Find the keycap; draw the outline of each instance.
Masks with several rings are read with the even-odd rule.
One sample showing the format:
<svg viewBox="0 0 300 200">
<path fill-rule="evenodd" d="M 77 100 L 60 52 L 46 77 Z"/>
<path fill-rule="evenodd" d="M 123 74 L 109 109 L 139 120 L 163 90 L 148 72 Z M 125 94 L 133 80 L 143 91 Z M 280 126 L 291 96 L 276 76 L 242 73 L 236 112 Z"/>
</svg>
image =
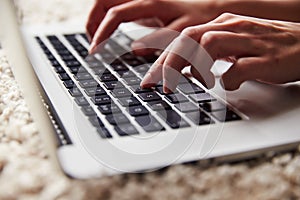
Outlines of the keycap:
<svg viewBox="0 0 300 200">
<path fill-rule="evenodd" d="M 107 95 L 99 95 L 101 96 L 97 96 L 91 97 L 92 102 L 97 105 L 99 105 L 110 104 L 111 102 L 111 98 Z"/>
<path fill-rule="evenodd" d="M 176 111 L 172 110 L 162 110 L 158 111 L 159 116 L 171 127 L 171 128 L 176 129 L 184 127 L 188 127 L 190 126 Z"/>
<path fill-rule="evenodd" d="M 112 95 L 117 98 L 128 97 L 132 96 L 132 94 L 128 89 L 124 88 L 119 88 L 121 89 L 116 89 L 112 90 Z"/>
<path fill-rule="evenodd" d="M 223 110 L 219 111 L 216 111 L 211 113 L 218 121 L 222 122 L 233 121 L 237 120 L 241 120 L 241 117 L 236 114 L 236 113 L 231 110 Z"/>
<path fill-rule="evenodd" d="M 79 89 L 80 88 L 78 88 L 75 86 L 73 87 L 68 90 L 72 97 L 75 97 L 82 96 L 82 94 Z"/>
<path fill-rule="evenodd" d="M 118 64 L 110 64 L 110 65 L 114 70 L 115 71 L 128 71 L 128 69 L 124 64 L 120 63 Z"/>
<path fill-rule="evenodd" d="M 108 69 L 104 68 L 96 67 L 98 68 L 93 68 L 92 71 L 97 75 L 110 74 L 111 73 Z"/>
<path fill-rule="evenodd" d="M 190 102 L 183 102 L 185 103 L 181 103 L 175 104 L 175 107 L 180 111 L 184 113 L 195 111 L 199 110 L 199 107 L 194 104 Z"/>
<path fill-rule="evenodd" d="M 96 115 L 96 113 L 91 106 L 86 106 L 82 107 L 82 109 L 83 113 L 87 116 L 91 116 Z"/>
<path fill-rule="evenodd" d="M 131 71 L 118 71 L 116 72 L 120 75 L 119 76 L 123 78 L 136 77 L 136 75 Z"/>
<path fill-rule="evenodd" d="M 214 122 L 208 115 L 203 112 L 199 110 L 196 112 L 191 112 L 186 115 L 195 125 L 199 125 L 210 124 L 214 123 Z"/>
<path fill-rule="evenodd" d="M 218 101 L 214 101 L 210 102 L 198 103 L 200 104 L 198 105 L 206 111 L 210 112 L 215 111 L 224 110 L 226 109 L 226 105 Z"/>
<path fill-rule="evenodd" d="M 135 119 L 140 126 L 147 132 L 152 132 L 164 130 L 166 129 L 152 116 L 150 115 L 146 115 L 144 116 L 140 116 L 135 118 Z"/>
<path fill-rule="evenodd" d="M 187 83 L 191 83 L 191 80 L 182 75 L 183 76 L 180 76 L 179 80 L 179 84 Z"/>
<path fill-rule="evenodd" d="M 70 72 L 73 74 L 84 73 L 88 73 L 86 69 L 84 67 L 80 66 L 75 66 L 73 67 L 69 67 Z"/>
<path fill-rule="evenodd" d="M 100 118 L 96 116 L 93 116 L 89 117 L 89 120 L 93 126 L 97 127 L 104 126 L 103 122 L 99 119 Z"/>
<path fill-rule="evenodd" d="M 75 98 L 75 102 L 80 106 L 82 106 L 89 105 L 88 101 L 84 98 L 86 97 L 80 96 L 82 97 L 77 97 Z"/>
<path fill-rule="evenodd" d="M 122 98 L 118 99 L 121 105 L 125 107 L 140 105 L 141 104 L 135 97 L 132 97 L 128 98 Z"/>
<path fill-rule="evenodd" d="M 69 80 L 70 78 L 70 77 L 67 73 L 63 72 L 64 73 L 61 73 L 58 75 L 59 77 L 62 81 Z"/>
<path fill-rule="evenodd" d="M 68 61 L 76 61 L 76 58 L 72 55 L 63 55 L 61 56 L 62 60 L 63 60 L 67 62 Z"/>
<path fill-rule="evenodd" d="M 134 126 L 130 124 L 123 124 L 125 125 L 120 125 L 115 127 L 115 131 L 117 132 L 119 136 L 126 136 L 131 135 L 138 134 L 138 132 Z"/>
<path fill-rule="evenodd" d="M 131 122 L 129 120 L 124 114 L 120 113 L 116 113 L 118 114 L 114 114 L 108 115 L 107 114 L 106 119 L 110 124 L 114 125 L 123 124 L 127 124 Z"/>
<path fill-rule="evenodd" d="M 87 88 L 86 87 L 85 92 L 88 96 L 92 97 L 90 96 L 97 96 L 106 94 L 106 92 L 102 87 L 98 85 L 97 87 Z"/>
<path fill-rule="evenodd" d="M 74 75 L 74 78 L 77 80 L 89 80 L 93 78 L 89 73 L 78 73 Z"/>
<path fill-rule="evenodd" d="M 188 96 L 195 102 L 198 103 L 204 102 L 215 101 L 216 99 L 214 97 L 207 93 L 200 93 L 198 94 L 192 94 Z"/>
<path fill-rule="evenodd" d="M 96 61 L 86 61 L 89 67 L 93 69 L 94 70 L 96 70 L 96 68 L 103 69 L 105 69 L 105 65 L 98 60 L 94 60 Z"/>
<path fill-rule="evenodd" d="M 71 80 L 67 80 L 63 82 L 64 86 L 69 89 L 70 88 L 74 87 L 75 85 L 75 83 Z"/>
<path fill-rule="evenodd" d="M 117 81 L 117 78 L 112 74 L 103 74 L 99 76 L 99 79 L 104 82 Z"/>
<path fill-rule="evenodd" d="M 189 94 L 204 93 L 205 91 L 200 87 L 193 83 L 184 83 L 186 84 L 182 84 L 178 85 L 178 89 L 184 93 L 185 94 Z"/>
<path fill-rule="evenodd" d="M 113 103 L 110 104 L 100 105 L 99 104 L 98 109 L 102 114 L 106 115 L 114 113 L 118 113 L 121 112 L 121 111 L 117 105 Z"/>
<path fill-rule="evenodd" d="M 169 94 L 165 96 L 168 101 L 175 104 L 178 103 L 187 102 L 188 100 L 185 96 L 179 93 L 177 94 Z"/>
<path fill-rule="evenodd" d="M 78 67 L 82 65 L 76 60 L 72 60 L 74 61 L 65 61 L 66 66 L 69 67 Z"/>
<path fill-rule="evenodd" d="M 134 106 L 128 107 L 128 111 L 131 116 L 138 116 L 145 115 L 149 114 L 149 112 L 144 106 L 140 105 L 138 106 Z"/>
<path fill-rule="evenodd" d="M 140 65 L 134 68 L 135 71 L 139 73 L 143 72 L 147 72 L 149 69 L 149 65 L 147 64 L 144 64 Z"/>
<path fill-rule="evenodd" d="M 148 92 L 146 93 L 141 93 L 138 95 L 141 100 L 147 102 L 152 101 L 156 101 L 161 99 L 161 97 L 157 94 L 154 92 Z"/>
<path fill-rule="evenodd" d="M 53 69 L 58 73 L 65 73 L 66 71 L 62 68 L 64 67 L 58 66 Z"/>
<path fill-rule="evenodd" d="M 137 77 L 127 77 L 129 78 L 124 78 L 125 82 L 129 85 L 139 85 L 141 81 L 141 79 Z"/>
<path fill-rule="evenodd" d="M 144 93 L 152 92 L 154 90 L 150 88 L 146 88 L 142 89 L 139 85 L 132 85 L 130 88 L 133 92 L 137 94 Z"/>
<path fill-rule="evenodd" d="M 137 59 L 134 59 L 125 61 L 129 66 L 135 67 L 141 65 L 145 64 L 141 61 Z"/>
<path fill-rule="evenodd" d="M 105 139 L 112 138 L 112 136 L 109 132 L 105 127 L 100 127 L 96 129 L 98 130 L 97 131 L 100 137 Z"/>
<path fill-rule="evenodd" d="M 155 111 L 162 110 L 169 110 L 173 108 L 169 105 L 169 104 L 164 101 L 160 100 L 162 101 L 156 101 L 148 102 L 148 104 L 151 108 L 151 109 Z"/>
<path fill-rule="evenodd" d="M 128 61 L 136 59 L 136 56 L 130 53 L 125 53 L 127 54 L 124 54 L 120 56 L 124 61 Z"/>
<path fill-rule="evenodd" d="M 162 95 L 166 95 L 166 93 L 164 93 L 163 88 L 163 86 L 157 86 L 156 85 L 155 90 L 161 94 Z M 175 89 L 174 92 L 173 90 L 171 94 L 175 94 L 178 93 L 178 90 Z"/>
<path fill-rule="evenodd" d="M 113 90 L 118 88 L 122 88 L 125 87 L 121 82 L 117 81 L 111 81 L 109 82 L 104 82 L 104 84 L 105 88 L 109 90 Z"/>
<path fill-rule="evenodd" d="M 98 84 L 97 81 L 93 80 L 80 80 L 79 83 L 80 86 L 84 88 L 86 88 L 95 87 L 96 88 Z"/>
</svg>

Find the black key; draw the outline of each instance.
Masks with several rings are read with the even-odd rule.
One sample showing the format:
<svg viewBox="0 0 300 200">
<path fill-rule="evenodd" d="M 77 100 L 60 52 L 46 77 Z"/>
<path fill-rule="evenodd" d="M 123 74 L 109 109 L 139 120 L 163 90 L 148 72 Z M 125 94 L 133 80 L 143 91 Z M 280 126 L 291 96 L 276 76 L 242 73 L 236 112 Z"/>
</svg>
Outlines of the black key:
<svg viewBox="0 0 300 200">
<path fill-rule="evenodd" d="M 241 120 L 241 117 L 236 114 L 236 113 L 231 110 L 222 110 L 220 111 L 212 112 L 212 114 L 218 121 L 225 122 L 230 121 Z"/>
<path fill-rule="evenodd" d="M 129 119 L 123 114 L 122 113 L 118 113 L 118 114 L 107 115 L 106 118 L 109 123 L 113 125 L 123 124 L 127 124 L 130 123 Z"/>
<path fill-rule="evenodd" d="M 82 109 L 83 113 L 87 116 L 91 116 L 96 115 L 96 113 L 91 106 L 86 106 L 82 107 Z"/>
<path fill-rule="evenodd" d="M 145 64 L 141 65 L 140 65 L 134 68 L 135 71 L 139 73 L 146 72 L 149 70 L 149 65 Z"/>
<path fill-rule="evenodd" d="M 153 89 L 149 88 L 145 88 L 143 89 L 138 85 L 132 85 L 130 88 L 133 92 L 137 94 L 144 93 L 153 92 Z"/>
<path fill-rule="evenodd" d="M 122 106 L 126 107 L 139 105 L 141 104 L 135 97 L 132 97 L 128 98 L 120 98 L 119 101 Z"/>
<path fill-rule="evenodd" d="M 101 121 L 99 117 L 95 116 L 91 116 L 90 118 L 89 116 L 89 120 L 93 126 L 98 127 L 104 126 L 103 122 Z"/>
<path fill-rule="evenodd" d="M 129 113 L 131 116 L 135 116 L 148 115 L 149 113 L 149 112 L 144 106 L 140 105 L 138 106 L 132 106 L 128 108 Z"/>
<path fill-rule="evenodd" d="M 226 110 L 226 105 L 218 101 L 211 101 L 213 102 L 208 102 L 200 103 L 199 106 L 204 109 L 204 110 L 209 112 L 222 110 Z"/>
<path fill-rule="evenodd" d="M 100 54 L 100 55 L 105 62 L 109 64 L 110 63 L 114 60 L 115 60 L 115 56 L 111 53 L 106 50 L 103 50 Z"/>
<path fill-rule="evenodd" d="M 65 63 L 67 67 L 78 67 L 82 65 L 76 60 L 72 60 L 74 61 L 66 61 Z"/>
<path fill-rule="evenodd" d="M 128 97 L 132 96 L 132 94 L 128 89 L 124 88 L 119 88 L 121 89 L 116 89 L 112 90 L 112 95 L 117 98 Z"/>
<path fill-rule="evenodd" d="M 123 78 L 136 77 L 136 75 L 131 71 L 118 71 L 116 72 L 120 75 L 119 76 Z"/>
<path fill-rule="evenodd" d="M 69 80 L 70 80 L 70 76 L 66 73 L 61 73 L 58 75 L 59 77 L 62 81 Z"/>
<path fill-rule="evenodd" d="M 71 80 L 67 80 L 63 82 L 64 86 L 69 89 L 69 88 L 73 88 L 75 85 L 75 83 Z"/>
<path fill-rule="evenodd" d="M 117 105 L 113 103 L 110 104 L 100 105 L 99 104 L 98 109 L 102 114 L 106 115 L 114 113 L 118 113 L 121 112 L 121 111 Z"/>
<path fill-rule="evenodd" d="M 105 127 L 100 127 L 96 129 L 98 130 L 97 131 L 100 137 L 105 139 L 112 138 L 112 136 L 109 132 Z"/>
<path fill-rule="evenodd" d="M 178 85 L 178 89 L 184 93 L 185 94 L 189 94 L 204 93 L 205 91 L 200 87 L 193 83 L 184 83 L 186 84 L 182 84 Z"/>
<path fill-rule="evenodd" d="M 173 108 L 169 105 L 169 104 L 164 101 L 160 100 L 162 101 L 158 101 L 148 102 L 148 104 L 151 108 L 151 109 L 155 111 L 162 110 L 169 110 Z"/>
<path fill-rule="evenodd" d="M 53 69 L 58 73 L 65 73 L 66 71 L 62 68 L 64 67 L 58 66 Z"/>
<path fill-rule="evenodd" d="M 147 116 L 140 116 L 135 118 L 135 119 L 140 126 L 147 132 L 153 132 L 158 131 L 165 130 L 165 129 L 154 117 L 150 115 L 145 115 Z"/>
<path fill-rule="evenodd" d="M 123 124 L 125 125 L 120 125 L 115 127 L 115 131 L 119 134 L 118 135 L 122 136 L 126 136 L 131 135 L 138 134 L 138 132 L 134 126 L 130 124 Z"/>
<path fill-rule="evenodd" d="M 163 86 L 156 86 L 155 88 L 157 92 L 158 92 L 162 95 L 166 95 L 167 94 L 163 92 Z M 179 93 L 178 92 L 178 90 L 175 89 L 171 94 Z"/>
<path fill-rule="evenodd" d="M 64 60 L 65 62 L 72 61 L 76 61 L 76 58 L 72 55 L 63 55 L 61 56 L 62 60 Z"/>
<path fill-rule="evenodd" d="M 190 102 L 185 102 L 183 103 L 175 104 L 175 107 L 180 111 L 185 113 L 190 112 L 196 111 L 199 110 L 199 107 L 194 104 Z"/>
<path fill-rule="evenodd" d="M 75 74 L 74 76 L 76 80 L 86 80 L 93 79 L 93 77 L 88 73 L 77 73 L 79 74 Z"/>
<path fill-rule="evenodd" d="M 135 60 L 136 58 L 136 56 L 130 53 L 127 53 L 121 56 L 120 57 L 125 61 Z"/>
<path fill-rule="evenodd" d="M 117 78 L 112 74 L 103 74 L 99 76 L 99 79 L 104 82 L 117 81 Z"/>
<path fill-rule="evenodd" d="M 189 96 L 194 102 L 199 103 L 212 101 L 217 100 L 209 94 L 207 93 L 200 93 L 198 94 L 193 94 L 189 95 Z"/>
<path fill-rule="evenodd" d="M 84 88 L 88 88 L 92 87 L 96 88 L 98 84 L 97 81 L 93 80 L 81 80 L 79 83 L 80 86 Z"/>
<path fill-rule="evenodd" d="M 95 74 L 98 75 L 110 74 L 111 73 L 108 69 L 104 68 L 98 67 L 96 68 L 94 68 L 92 69 Z"/>
<path fill-rule="evenodd" d="M 191 80 L 185 77 L 186 76 L 181 76 L 179 80 L 179 84 L 190 83 L 191 83 Z"/>
<path fill-rule="evenodd" d="M 134 67 L 139 66 L 144 64 L 145 63 L 137 59 L 132 59 L 134 60 L 127 60 L 126 63 L 130 66 Z"/>
<path fill-rule="evenodd" d="M 161 110 L 157 112 L 160 114 L 159 115 L 171 128 L 175 129 L 184 127 L 188 127 L 190 126 L 176 111 L 172 110 Z"/>
<path fill-rule="evenodd" d="M 165 96 L 168 101 L 175 104 L 176 103 L 178 103 L 187 102 L 188 100 L 185 96 L 179 93 L 177 94 L 169 94 Z"/>
<path fill-rule="evenodd" d="M 97 96 L 106 94 L 106 92 L 102 87 L 98 85 L 97 87 L 90 88 L 86 88 L 85 91 L 86 94 L 91 97 L 92 96 Z"/>
<path fill-rule="evenodd" d="M 129 78 L 124 78 L 125 82 L 129 85 L 139 85 L 141 81 L 141 79 L 137 77 L 127 77 Z"/>
<path fill-rule="evenodd" d="M 69 67 L 70 72 L 74 74 L 81 73 L 88 73 L 86 69 L 85 68 L 81 66 L 79 67 L 80 66 L 76 66 L 74 67 Z"/>
<path fill-rule="evenodd" d="M 161 97 L 157 94 L 154 92 L 148 92 L 146 93 L 141 93 L 138 95 L 141 100 L 146 102 L 153 101 L 157 101 L 161 99 Z"/>
<path fill-rule="evenodd" d="M 114 70 L 115 71 L 128 71 L 129 70 L 124 64 L 120 63 L 121 64 L 111 64 L 111 66 Z"/>
<path fill-rule="evenodd" d="M 89 105 L 88 101 L 84 98 L 86 97 L 80 96 L 82 97 L 77 97 L 75 98 L 75 102 L 80 106 L 84 106 Z"/>
<path fill-rule="evenodd" d="M 105 69 L 105 65 L 99 61 L 97 60 L 95 61 L 91 61 L 89 62 L 87 61 L 89 67 L 93 69 L 96 68 L 100 68 Z"/>
<path fill-rule="evenodd" d="M 208 115 L 203 112 L 199 110 L 200 111 L 188 113 L 187 116 L 191 121 L 197 125 L 211 124 L 215 122 L 208 116 Z"/>
<path fill-rule="evenodd" d="M 109 90 L 113 90 L 118 88 L 122 88 L 125 87 L 121 82 L 115 81 L 111 81 L 109 82 L 104 82 L 104 84 L 105 88 Z"/>
<path fill-rule="evenodd" d="M 75 97 L 82 96 L 82 94 L 79 89 L 79 87 L 78 89 L 75 85 L 74 87 L 68 90 L 72 97 Z"/>
<path fill-rule="evenodd" d="M 111 104 L 111 98 L 107 95 L 99 95 L 101 96 L 97 96 L 91 97 L 92 102 L 97 105 Z"/>
<path fill-rule="evenodd" d="M 61 66 L 57 60 L 50 60 L 51 65 L 54 67 L 60 67 Z"/>
</svg>

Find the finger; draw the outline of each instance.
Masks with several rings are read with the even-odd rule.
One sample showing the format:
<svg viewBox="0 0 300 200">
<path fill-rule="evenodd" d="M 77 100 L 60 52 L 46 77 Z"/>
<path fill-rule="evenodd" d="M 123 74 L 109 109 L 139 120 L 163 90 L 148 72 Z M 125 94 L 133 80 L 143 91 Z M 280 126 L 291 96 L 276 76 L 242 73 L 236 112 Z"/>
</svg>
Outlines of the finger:
<svg viewBox="0 0 300 200">
<path fill-rule="evenodd" d="M 191 73 L 193 76 L 195 78 L 205 87 L 208 89 L 212 88 L 213 87 L 215 83 L 215 79 L 214 74 L 210 71 L 206 72 L 205 74 L 201 74 L 198 69 L 192 66 L 191 71 Z"/>
<path fill-rule="evenodd" d="M 227 90 L 234 90 L 238 89 L 243 82 L 249 80 L 255 80 L 262 75 L 260 75 L 263 64 L 262 59 L 257 57 L 251 57 L 247 58 L 243 58 L 239 59 L 231 66 L 229 70 L 224 73 L 221 80 L 222 81 L 221 85 Z"/>
<path fill-rule="evenodd" d="M 189 25 L 190 21 L 187 17 L 183 17 L 173 21 L 164 28 L 161 28 L 154 32 L 141 38 L 141 39 L 134 41 L 131 46 L 134 53 L 141 56 L 145 56 L 153 54 L 155 51 L 159 50 L 163 50 L 169 45 L 171 41 L 178 37 L 180 33 L 183 29 Z"/>
<path fill-rule="evenodd" d="M 135 22 L 140 25 L 148 27 L 162 27 L 164 26 L 163 22 L 156 17 L 153 18 L 143 19 L 136 20 Z"/>
<path fill-rule="evenodd" d="M 144 1 L 138 0 L 140 1 L 131 1 L 114 7 L 110 9 L 97 29 L 97 30 L 93 38 L 93 40 L 90 49 L 90 53 L 94 53 L 98 45 L 109 37 L 117 28 L 122 22 L 125 22 L 134 21 L 138 19 L 145 18 L 149 18 L 157 16 L 161 12 L 159 8 L 159 4 L 155 3 L 155 1 Z"/>
<path fill-rule="evenodd" d="M 158 82 L 162 80 L 162 64 L 164 61 L 167 53 L 165 52 L 164 51 L 161 55 L 151 67 L 144 77 L 140 85 L 142 89 L 143 88 L 147 88 L 154 87 Z"/>
<path fill-rule="evenodd" d="M 96 31 L 100 23 L 103 19 L 105 15 L 106 12 L 105 12 L 102 1 L 96 1 L 96 2 L 90 12 L 88 18 L 86 25 L 86 29 L 87 35 L 91 43 L 91 38 L 93 38 L 94 34 Z"/>
</svg>

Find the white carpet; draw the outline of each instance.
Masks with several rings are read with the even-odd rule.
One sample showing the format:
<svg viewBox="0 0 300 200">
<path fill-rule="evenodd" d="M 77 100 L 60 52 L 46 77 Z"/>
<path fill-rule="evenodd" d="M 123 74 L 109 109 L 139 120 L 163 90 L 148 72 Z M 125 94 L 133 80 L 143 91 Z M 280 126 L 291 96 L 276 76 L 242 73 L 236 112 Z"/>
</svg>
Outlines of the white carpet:
<svg viewBox="0 0 300 200">
<path fill-rule="evenodd" d="M 128 199 L 205 199 L 300 199 L 300 156 L 299 151 L 273 156 L 264 157 L 246 162 L 219 165 L 213 164 L 195 164 L 174 166 L 162 171 L 144 174 L 135 174 L 110 177 L 97 180 L 80 181 L 67 179 L 55 172 L 48 158 L 24 100 L 5 57 L 5 50 L 0 50 L 0 199 L 40 199 L 44 200 L 51 199 Z M 74 20 L 85 17 L 93 1 L 89 0 L 53 0 L 49 1 L 29 0 L 17 0 L 17 4 L 20 9 L 20 16 L 24 24 L 53 22 L 67 20 Z"/>
</svg>

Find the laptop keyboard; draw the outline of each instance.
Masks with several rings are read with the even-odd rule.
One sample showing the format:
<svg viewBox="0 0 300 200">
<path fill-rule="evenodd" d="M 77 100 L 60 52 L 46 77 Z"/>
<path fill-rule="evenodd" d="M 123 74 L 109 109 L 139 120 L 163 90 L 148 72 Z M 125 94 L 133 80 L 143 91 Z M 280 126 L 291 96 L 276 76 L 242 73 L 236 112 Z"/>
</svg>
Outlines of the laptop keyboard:
<svg viewBox="0 0 300 200">
<path fill-rule="evenodd" d="M 118 39 L 122 41 L 128 41 L 127 44 L 119 44 L 118 41 L 110 39 L 102 52 L 96 55 L 88 55 L 87 44 L 87 39 L 85 34 L 71 34 L 60 36 L 50 35 L 44 38 L 36 37 L 36 40 L 43 51 L 54 71 L 57 75 L 62 84 L 90 122 L 97 130 L 100 137 L 109 139 L 118 136 L 125 136 L 139 134 L 137 125 L 147 133 L 162 131 L 169 129 L 176 129 L 222 122 L 241 120 L 240 116 L 225 104 L 218 100 L 210 94 L 206 92 L 204 88 L 195 84 L 185 76 L 181 77 L 177 89 L 171 94 L 164 94 L 161 83 L 150 89 L 142 89 L 139 85 L 143 77 L 157 57 L 145 58 L 138 57 L 128 51 L 131 40 L 125 34 L 119 33 Z M 108 130 L 104 124 L 108 123 L 114 127 L 114 130 Z"/>
</svg>

